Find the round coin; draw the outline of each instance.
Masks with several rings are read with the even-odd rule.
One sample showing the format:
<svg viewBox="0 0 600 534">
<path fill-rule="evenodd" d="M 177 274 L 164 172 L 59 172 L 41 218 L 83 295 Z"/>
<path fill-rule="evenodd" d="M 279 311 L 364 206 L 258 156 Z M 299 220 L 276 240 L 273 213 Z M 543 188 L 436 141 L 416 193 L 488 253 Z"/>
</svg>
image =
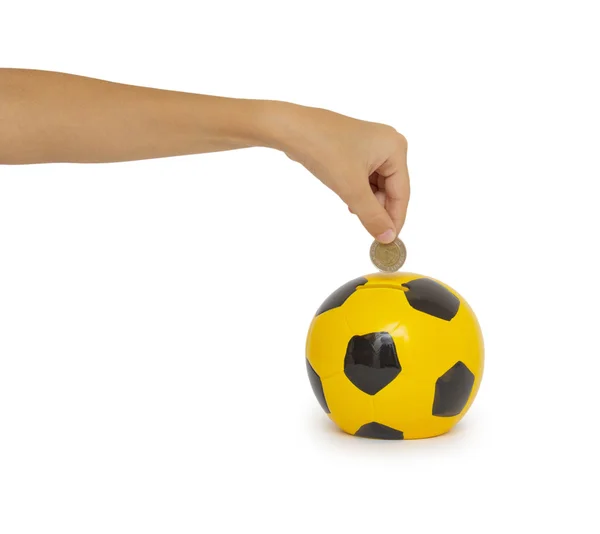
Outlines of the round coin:
<svg viewBox="0 0 600 534">
<path fill-rule="evenodd" d="M 380 271 L 387 272 L 394 272 L 400 270 L 406 259 L 406 248 L 403 242 L 398 237 L 394 241 L 388 244 L 383 244 L 377 241 L 374 241 L 370 249 L 370 256 L 373 263 Z"/>
</svg>

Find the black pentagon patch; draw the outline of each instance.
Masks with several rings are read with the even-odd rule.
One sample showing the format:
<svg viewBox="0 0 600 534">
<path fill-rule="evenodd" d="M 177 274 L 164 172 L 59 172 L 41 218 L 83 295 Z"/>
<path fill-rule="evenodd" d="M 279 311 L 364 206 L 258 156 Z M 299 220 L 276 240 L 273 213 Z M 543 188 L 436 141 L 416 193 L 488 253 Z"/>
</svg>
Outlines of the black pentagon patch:
<svg viewBox="0 0 600 534">
<path fill-rule="evenodd" d="M 349 342 L 346 353 L 344 364 L 344 371 L 349 380 L 362 391 L 370 395 L 374 395 L 390 383 L 400 372 L 401 368 L 392 336 L 386 332 L 378 332 L 364 335 L 353 336 Z"/>
<path fill-rule="evenodd" d="M 449 321 L 454 318 L 458 311 L 460 305 L 460 301 L 456 296 L 443 286 L 432 279 L 424 278 L 420 278 L 403 284 L 409 290 L 404 293 L 410 305 L 415 309 L 422 312 L 444 320 Z"/>
<path fill-rule="evenodd" d="M 403 440 L 404 438 L 403 432 L 376 422 L 371 422 L 360 427 L 358 431 L 354 434 L 357 436 L 367 438 L 389 440 Z"/>
<path fill-rule="evenodd" d="M 306 358 L 306 363 L 307 371 L 310 383 L 312 387 L 314 393 L 319 403 L 325 412 L 325 413 L 329 414 L 330 412 L 325 397 L 321 380 L 318 375 L 312 367 Z"/>
<path fill-rule="evenodd" d="M 475 379 L 474 375 L 463 362 L 459 361 L 436 381 L 435 392 L 432 414 L 435 416 L 446 417 L 456 416 L 461 412 L 467 403 L 473 387 Z"/>
<path fill-rule="evenodd" d="M 364 277 L 360 277 L 348 282 L 340 287 L 329 296 L 320 306 L 315 315 L 315 317 L 329 310 L 339 307 L 355 292 L 357 287 L 366 284 L 368 280 Z"/>
</svg>

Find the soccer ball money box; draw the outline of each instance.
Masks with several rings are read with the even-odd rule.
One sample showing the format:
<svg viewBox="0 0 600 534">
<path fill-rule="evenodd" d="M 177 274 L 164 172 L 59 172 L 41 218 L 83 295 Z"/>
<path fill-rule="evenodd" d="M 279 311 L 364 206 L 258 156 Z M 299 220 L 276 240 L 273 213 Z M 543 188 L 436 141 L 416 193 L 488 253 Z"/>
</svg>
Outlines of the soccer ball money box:
<svg viewBox="0 0 600 534">
<path fill-rule="evenodd" d="M 483 340 L 476 316 L 465 300 L 453 289 L 434 279 L 410 273 L 378 273 L 352 280 L 339 288 L 326 299 L 317 311 L 309 329 L 306 347 L 306 364 L 310 382 L 321 407 L 344 432 L 362 437 L 385 439 L 413 439 L 433 437 L 448 432 L 465 414 L 476 396 L 483 372 L 484 352 Z"/>
</svg>

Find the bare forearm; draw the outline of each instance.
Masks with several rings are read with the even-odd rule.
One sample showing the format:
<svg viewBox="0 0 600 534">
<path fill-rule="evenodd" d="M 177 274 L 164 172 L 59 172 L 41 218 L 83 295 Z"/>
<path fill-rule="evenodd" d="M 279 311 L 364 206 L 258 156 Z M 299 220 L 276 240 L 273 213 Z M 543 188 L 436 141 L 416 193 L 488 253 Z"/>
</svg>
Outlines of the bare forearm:
<svg viewBox="0 0 600 534">
<path fill-rule="evenodd" d="M 274 104 L 262 101 L 224 98 L 118 84 L 95 79 L 51 72 L 11 69 L 0 69 L 0 164 L 19 164 L 53 162 L 97 163 L 143 159 L 228 150 L 252 146 L 270 146 L 269 133 L 265 124 L 265 109 Z"/>
</svg>

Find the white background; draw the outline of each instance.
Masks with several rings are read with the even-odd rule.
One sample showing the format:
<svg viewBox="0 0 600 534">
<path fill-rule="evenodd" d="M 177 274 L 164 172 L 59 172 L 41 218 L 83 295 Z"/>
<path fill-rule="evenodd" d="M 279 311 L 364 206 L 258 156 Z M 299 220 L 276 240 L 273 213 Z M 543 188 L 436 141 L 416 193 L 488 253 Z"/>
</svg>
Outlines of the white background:
<svg viewBox="0 0 600 534">
<path fill-rule="evenodd" d="M 597 17 L 592 2 L 183 2 L 111 1 L 98 2 L 2 2 L 0 65 L 64 71 L 133 84 L 220 95 L 288 100 L 391 124 L 408 137 L 413 196 L 403 236 L 410 254 L 405 269 L 441 279 L 463 294 L 479 316 L 486 343 L 486 370 L 479 396 L 460 426 L 444 437 L 418 442 L 377 442 L 337 433 L 314 399 L 303 364 L 307 325 L 320 302 L 343 281 L 373 271 L 368 258 L 369 236 L 332 192 L 284 155 L 263 149 L 101 166 L 56 165 L 0 168 L 0 533 L 37 533 L 360 532 L 538 532 L 546 529 L 597 534 L 599 378 L 598 200 L 600 124 Z"/>
</svg>

